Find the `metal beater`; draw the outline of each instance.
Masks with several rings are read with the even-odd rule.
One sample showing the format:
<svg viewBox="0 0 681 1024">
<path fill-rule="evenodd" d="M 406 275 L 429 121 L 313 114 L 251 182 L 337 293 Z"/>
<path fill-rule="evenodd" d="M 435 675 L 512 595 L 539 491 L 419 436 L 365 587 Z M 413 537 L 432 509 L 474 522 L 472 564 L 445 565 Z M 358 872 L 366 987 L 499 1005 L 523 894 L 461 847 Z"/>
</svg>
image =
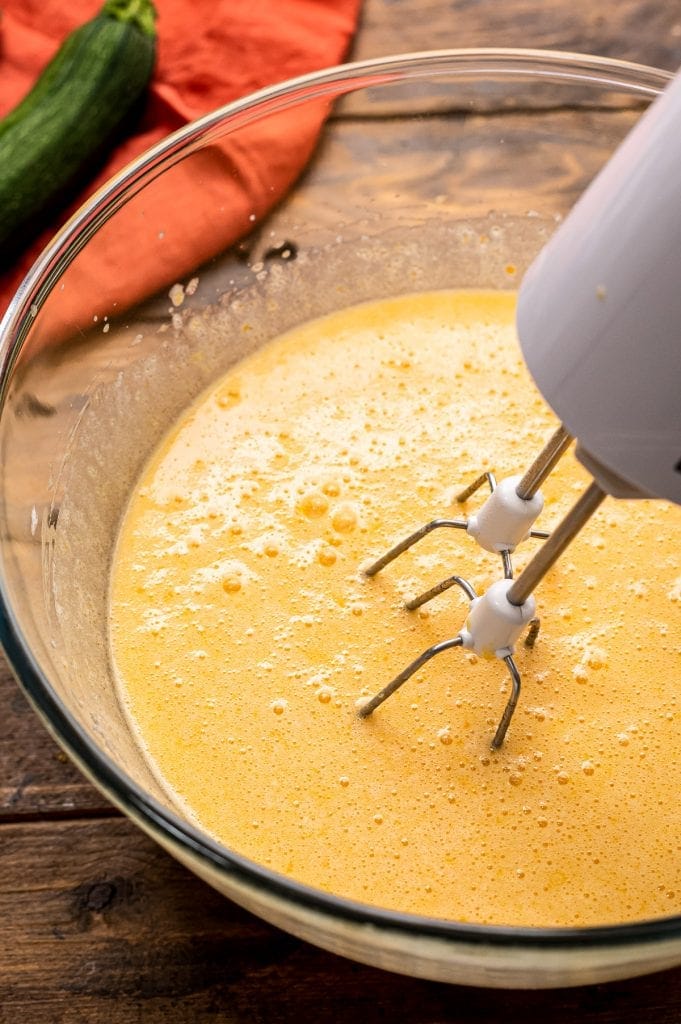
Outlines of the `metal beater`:
<svg viewBox="0 0 681 1024">
<path fill-rule="evenodd" d="M 479 597 L 469 581 L 457 575 L 450 576 L 405 604 L 407 610 L 415 610 L 453 586 L 459 586 L 470 602 L 466 624 L 455 637 L 430 646 L 359 710 L 359 717 L 366 718 L 434 656 L 457 646 L 488 657 L 492 655 L 505 663 L 511 679 L 511 693 L 491 743 L 493 749 L 501 747 L 520 696 L 521 676 L 513 656 L 515 643 L 527 625 L 526 647 L 533 647 L 539 633 L 540 626 L 532 591 L 606 495 L 596 484 L 592 484 L 555 531 L 551 534 L 533 529 L 532 525 L 543 508 L 543 498 L 539 488 L 574 439 L 562 425 L 557 429 L 523 477 L 508 477 L 497 486 L 493 473 L 484 473 L 456 497 L 458 502 L 466 501 L 487 480 L 491 493 L 477 515 L 464 520 L 436 519 L 426 524 L 392 548 L 364 571 L 366 576 L 373 577 L 392 561 L 434 530 L 444 527 L 464 528 L 483 548 L 501 555 L 504 577 Z M 511 556 L 518 544 L 528 537 L 549 538 L 519 577 L 514 581 Z"/>
</svg>

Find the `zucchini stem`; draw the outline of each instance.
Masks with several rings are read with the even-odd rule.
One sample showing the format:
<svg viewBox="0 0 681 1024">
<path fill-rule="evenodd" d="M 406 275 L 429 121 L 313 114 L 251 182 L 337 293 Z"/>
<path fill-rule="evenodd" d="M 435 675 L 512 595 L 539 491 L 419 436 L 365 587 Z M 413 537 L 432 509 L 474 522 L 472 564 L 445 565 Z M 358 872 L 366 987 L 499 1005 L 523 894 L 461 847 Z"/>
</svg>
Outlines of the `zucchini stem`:
<svg viewBox="0 0 681 1024">
<path fill-rule="evenodd" d="M 143 33 L 151 36 L 155 36 L 155 24 L 157 13 L 153 3 L 149 0 L 106 0 L 100 13 L 105 16 L 110 17 L 121 22 L 133 24 Z"/>
</svg>

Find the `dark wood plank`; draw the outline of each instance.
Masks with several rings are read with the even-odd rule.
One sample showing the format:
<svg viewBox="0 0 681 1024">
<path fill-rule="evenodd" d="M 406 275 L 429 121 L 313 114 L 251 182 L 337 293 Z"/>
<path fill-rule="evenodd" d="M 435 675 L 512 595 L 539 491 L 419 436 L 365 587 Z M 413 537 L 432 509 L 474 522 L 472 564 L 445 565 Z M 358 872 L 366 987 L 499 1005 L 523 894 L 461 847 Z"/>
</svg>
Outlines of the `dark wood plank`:
<svg viewBox="0 0 681 1024">
<path fill-rule="evenodd" d="M 3 712 L 0 718 L 0 824 L 25 817 L 54 816 L 89 813 L 113 813 L 113 809 L 95 788 L 89 784 L 52 739 L 21 692 L 4 659 L 0 655 L 0 702 Z"/>
<path fill-rule="evenodd" d="M 119 1024 L 209 1021 L 281 1024 L 386 1020 L 416 1024 L 475 1021 L 511 1024 L 550 1021 L 554 1024 L 640 1024 L 645 1021 L 670 1024 L 681 1018 L 681 969 L 635 981 L 552 992 L 503 992 L 435 984 L 390 974 L 335 957 L 268 926 L 203 885 L 123 819 L 95 822 L 7 825 L 0 830 L 0 918 L 3 922 L 3 969 L 0 973 L 0 1023 L 9 1024 L 25 1019 L 63 1024 Z"/>
<path fill-rule="evenodd" d="M 484 47 L 494 46 L 560 49 L 635 61 L 675 71 L 681 63 L 681 10 L 678 3 L 655 0 L 621 0 L 617 3 L 594 3 L 590 0 L 511 0 L 364 0 L 361 25 L 353 51 L 353 59 L 365 59 L 397 53 L 437 48 Z"/>
<path fill-rule="evenodd" d="M 336 232 L 338 223 L 380 213 L 382 208 L 400 211 L 400 221 L 407 226 L 413 213 L 416 222 L 427 217 L 485 217 L 493 210 L 525 216 L 528 209 L 567 213 L 602 164 L 640 116 L 640 110 L 625 108 L 596 114 L 569 108 L 562 110 L 500 112 L 469 116 L 462 122 L 455 113 L 379 120 L 371 124 L 371 155 L 367 154 L 367 128 L 353 120 L 335 122 L 329 129 L 307 174 L 300 195 L 293 197 L 291 215 L 301 210 Z M 280 232 L 280 217 L 289 216 L 286 205 L 271 218 Z M 504 139 L 503 156 L 499 143 L 500 137 Z"/>
</svg>

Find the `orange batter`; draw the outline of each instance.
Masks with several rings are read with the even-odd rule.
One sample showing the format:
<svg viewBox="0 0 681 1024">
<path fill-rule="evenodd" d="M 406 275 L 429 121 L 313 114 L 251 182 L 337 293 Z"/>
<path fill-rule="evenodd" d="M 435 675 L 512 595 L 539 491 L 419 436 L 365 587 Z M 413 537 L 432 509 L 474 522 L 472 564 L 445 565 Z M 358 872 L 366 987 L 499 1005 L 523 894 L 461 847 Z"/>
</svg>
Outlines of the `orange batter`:
<svg viewBox="0 0 681 1024">
<path fill-rule="evenodd" d="M 452 497 L 486 467 L 501 476 L 522 471 L 556 426 L 525 371 L 514 334 L 514 297 L 505 293 L 435 292 L 347 309 L 282 337 L 241 364 L 188 412 L 155 454 L 132 498 L 121 531 L 112 574 L 111 641 L 123 699 L 151 761 L 177 806 L 221 842 L 287 876 L 360 901 L 453 920 L 533 925 L 582 925 L 638 919 L 681 912 L 681 712 L 678 695 L 681 660 L 681 512 L 661 502 L 606 502 L 536 593 L 543 627 L 535 650 L 516 649 L 524 690 L 504 746 L 493 754 L 488 745 L 509 694 L 506 666 L 455 650 L 440 655 L 364 722 L 356 716 L 356 703 L 381 687 L 428 645 L 458 633 L 468 608 L 462 595 L 451 590 L 417 613 L 405 612 L 402 601 L 457 571 L 481 590 L 500 576 L 500 561 L 457 530 L 435 533 L 369 581 L 360 569 L 429 518 L 461 514 Z M 568 454 L 544 487 L 546 506 L 538 526 L 551 528 L 584 487 L 587 475 Z M 527 541 L 513 559 L 519 571 L 538 542 Z"/>
</svg>

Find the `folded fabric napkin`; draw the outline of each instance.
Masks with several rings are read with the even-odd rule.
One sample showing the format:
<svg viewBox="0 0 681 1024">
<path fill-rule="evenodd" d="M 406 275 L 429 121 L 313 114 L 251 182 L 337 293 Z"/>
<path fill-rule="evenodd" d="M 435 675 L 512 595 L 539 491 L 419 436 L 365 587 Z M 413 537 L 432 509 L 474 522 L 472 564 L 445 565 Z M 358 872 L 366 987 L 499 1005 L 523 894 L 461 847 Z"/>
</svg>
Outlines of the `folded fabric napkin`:
<svg viewBox="0 0 681 1024">
<path fill-rule="evenodd" d="M 124 165 L 181 126 L 222 105 L 269 85 L 343 61 L 356 25 L 361 0 L 156 0 L 158 44 L 156 67 L 145 108 L 134 134 L 118 145 L 75 204 L 53 220 L 0 279 L 0 316 L 38 253 L 77 207 Z M 99 266 L 82 264 L 82 288 L 92 285 L 100 290 L 110 268 L 108 294 L 100 295 L 103 308 L 125 308 L 170 280 L 215 255 L 245 232 L 255 215 L 258 219 L 285 193 L 307 162 L 328 107 L 322 103 L 302 117 L 291 112 L 286 123 L 274 120 L 219 143 L 174 169 L 168 177 L 168 191 L 154 190 L 154 204 L 173 203 L 173 224 L 159 264 L 145 267 L 144 252 L 134 253 L 134 237 L 119 228 L 96 255 Z M 101 0 L 72 0 L 68 5 L 56 0 L 4 0 L 0 28 L 0 118 L 21 100 L 69 32 L 98 13 Z M 129 228 L 140 213 L 130 210 Z M 184 211 L 178 222 L 178 204 Z M 72 327 L 79 317 L 74 310 Z"/>
</svg>

